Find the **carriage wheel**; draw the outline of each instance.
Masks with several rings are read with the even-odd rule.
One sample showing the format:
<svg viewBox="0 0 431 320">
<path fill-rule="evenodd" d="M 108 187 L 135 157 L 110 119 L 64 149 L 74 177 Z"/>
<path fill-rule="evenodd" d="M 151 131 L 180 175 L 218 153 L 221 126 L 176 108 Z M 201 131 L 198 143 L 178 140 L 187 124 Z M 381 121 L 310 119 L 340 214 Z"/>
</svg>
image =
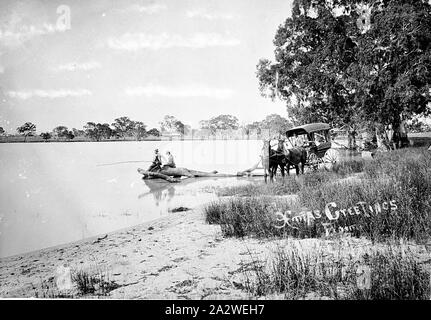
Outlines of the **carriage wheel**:
<svg viewBox="0 0 431 320">
<path fill-rule="evenodd" d="M 322 163 L 322 159 L 321 159 L 314 153 L 309 153 L 307 160 L 307 171 L 317 171 L 321 165 Z"/>
<path fill-rule="evenodd" d="M 333 149 L 328 149 L 330 150 L 327 150 L 323 158 L 324 165 L 326 169 L 331 170 L 334 165 L 335 164 L 339 162 L 340 158 L 339 153 L 337 150 Z"/>
</svg>

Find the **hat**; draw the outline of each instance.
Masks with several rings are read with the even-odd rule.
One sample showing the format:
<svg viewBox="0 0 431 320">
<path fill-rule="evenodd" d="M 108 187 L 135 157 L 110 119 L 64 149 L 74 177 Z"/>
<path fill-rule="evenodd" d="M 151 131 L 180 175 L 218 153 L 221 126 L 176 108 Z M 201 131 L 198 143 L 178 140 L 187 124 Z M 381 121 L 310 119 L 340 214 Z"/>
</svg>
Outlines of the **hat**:
<svg viewBox="0 0 431 320">
<path fill-rule="evenodd" d="M 156 149 L 155 148 L 155 152 L 158 152 L 160 150 Z"/>
</svg>

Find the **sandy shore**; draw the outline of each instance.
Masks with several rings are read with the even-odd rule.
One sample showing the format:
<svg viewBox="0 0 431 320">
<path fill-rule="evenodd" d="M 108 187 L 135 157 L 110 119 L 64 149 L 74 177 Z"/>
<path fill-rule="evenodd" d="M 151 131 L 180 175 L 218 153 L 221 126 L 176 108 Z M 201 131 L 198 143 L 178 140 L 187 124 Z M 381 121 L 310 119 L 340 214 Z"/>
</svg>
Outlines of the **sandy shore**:
<svg viewBox="0 0 431 320">
<path fill-rule="evenodd" d="M 93 238 L 70 244 L 6 258 L 0 259 L 0 297 L 4 298 L 46 296 L 40 294 L 48 284 L 55 287 L 54 277 L 58 266 L 65 266 L 75 270 L 94 270 L 94 266 L 107 272 L 111 281 L 120 286 L 101 298 L 138 299 L 243 299 L 254 298 L 242 289 L 245 275 L 240 271 L 249 266 L 252 258 L 267 259 L 276 245 L 290 246 L 300 245 L 301 249 L 320 248 L 329 254 L 343 251 L 347 254 L 358 255 L 377 247 L 366 240 L 352 238 L 291 240 L 293 239 L 270 240 L 223 238 L 219 226 L 205 224 L 202 207 L 198 207 L 189 211 L 172 213 L 167 217 L 138 226 L 111 233 L 105 237 Z M 413 250 L 430 269 L 429 251 L 424 247 L 415 245 Z M 267 299 L 284 298 L 281 296 L 274 295 L 263 297 Z M 94 294 L 87 298 L 98 298 Z M 320 298 L 313 296 L 309 298 Z"/>
<path fill-rule="evenodd" d="M 245 242 L 238 239 L 223 239 L 219 226 L 205 224 L 201 206 L 185 212 L 172 213 L 167 217 L 138 226 L 109 234 L 102 240 L 91 238 L 79 242 L 6 258 L 0 259 L 0 297 L 34 297 L 44 283 L 54 283 L 54 278 L 57 268 L 62 265 L 77 270 L 84 270 L 96 266 L 109 272 L 110 278 L 121 287 L 110 292 L 107 298 L 144 299 L 234 299 L 247 298 L 246 293 L 235 288 L 235 273 L 247 259 L 250 260 L 249 250 L 256 253 L 264 251 L 264 246 L 258 240 L 250 239 Z"/>
</svg>

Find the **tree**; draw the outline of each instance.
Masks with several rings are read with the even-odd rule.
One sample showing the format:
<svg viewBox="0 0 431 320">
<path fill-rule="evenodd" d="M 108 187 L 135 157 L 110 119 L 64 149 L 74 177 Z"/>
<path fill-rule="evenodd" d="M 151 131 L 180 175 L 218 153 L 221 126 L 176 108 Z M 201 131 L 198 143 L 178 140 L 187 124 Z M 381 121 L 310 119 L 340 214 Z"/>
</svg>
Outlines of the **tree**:
<svg viewBox="0 0 431 320">
<path fill-rule="evenodd" d="M 75 136 L 72 130 L 67 131 L 64 135 L 64 136 L 67 140 L 71 140 L 75 138 Z"/>
<path fill-rule="evenodd" d="M 406 117 L 427 112 L 425 107 L 430 100 L 429 84 L 431 70 L 430 65 L 431 22 L 430 5 L 422 1 L 349 1 L 345 0 L 319 1 L 295 0 L 293 4 L 292 17 L 287 19 L 278 29 L 274 40 L 275 48 L 275 63 L 263 58 L 257 66 L 257 75 L 261 94 L 272 98 L 278 97 L 286 101 L 288 113 L 299 123 L 321 121 L 328 122 L 333 126 L 347 125 L 350 138 L 357 129 L 357 125 L 369 122 L 376 123 L 384 126 L 390 124 L 395 128 L 399 127 L 402 114 Z M 367 13 L 359 15 L 355 8 L 362 3 L 368 5 Z"/>
<path fill-rule="evenodd" d="M 87 122 L 87 123 L 84 127 L 85 136 L 91 139 L 96 141 L 100 141 L 102 137 L 102 133 L 100 129 L 100 124 L 97 124 L 93 122 Z"/>
<path fill-rule="evenodd" d="M 131 120 L 127 117 L 121 117 L 116 119 L 115 119 L 113 124 L 112 122 L 112 125 L 117 135 L 123 138 L 124 140 L 126 136 L 131 136 L 133 133 L 134 128 L 134 124 L 132 120 Z"/>
<path fill-rule="evenodd" d="M 280 135 L 285 135 L 285 132 L 289 129 L 293 127 L 293 125 L 290 121 L 285 118 L 284 118 L 277 114 L 271 114 L 266 117 L 261 123 L 260 127 L 262 128 L 260 129 L 265 129 L 269 130 L 274 133 L 276 133 Z"/>
<path fill-rule="evenodd" d="M 6 134 L 4 128 L 2 127 L 0 127 L 0 136 L 4 136 Z"/>
<path fill-rule="evenodd" d="M 184 135 L 188 135 L 192 133 L 192 127 L 189 125 L 184 125 Z"/>
<path fill-rule="evenodd" d="M 72 131 L 75 137 L 82 136 L 86 135 L 85 134 L 85 131 L 83 130 L 81 130 L 74 128 L 73 127 Z"/>
<path fill-rule="evenodd" d="M 158 129 L 154 128 L 151 129 L 146 133 L 151 136 L 158 137 L 160 136 L 160 131 Z"/>
<path fill-rule="evenodd" d="M 113 131 L 108 123 L 102 123 L 104 124 L 97 123 L 96 128 L 97 129 L 99 133 L 101 138 L 108 139 L 110 139 L 113 135 Z"/>
<path fill-rule="evenodd" d="M 67 138 L 69 132 L 67 127 L 65 126 L 57 126 L 57 127 L 53 129 L 53 133 L 58 139 L 63 138 Z"/>
<path fill-rule="evenodd" d="M 139 141 L 143 138 L 147 136 L 146 127 L 146 125 L 142 122 L 138 121 L 134 121 L 134 132 L 137 140 Z"/>
<path fill-rule="evenodd" d="M 36 131 L 36 125 L 30 122 L 27 122 L 21 126 L 17 128 L 17 132 L 22 135 L 24 136 L 24 141 L 25 143 L 28 136 L 33 136 Z"/>
<path fill-rule="evenodd" d="M 349 39 L 347 32 L 352 28 L 349 20 L 344 19 L 344 16 L 336 17 L 333 13 L 334 6 L 339 5 L 340 1 L 327 2 L 322 1 L 312 9 L 310 1 L 300 0 L 295 0 L 293 4 L 292 15 L 277 31 L 274 42 L 275 46 L 275 64 L 264 58 L 257 65 L 257 74 L 262 95 L 269 96 L 274 99 L 276 95 L 287 102 L 287 111 L 297 124 L 301 124 L 313 122 L 327 122 L 334 126 L 339 126 L 346 123 L 353 124 L 357 109 L 355 105 L 354 92 L 346 78 L 349 74 L 349 67 L 354 61 L 352 53 L 355 49 L 354 43 Z M 318 17 L 313 19 L 311 12 L 317 13 Z"/>
<path fill-rule="evenodd" d="M 41 138 L 46 142 L 47 142 L 47 140 L 51 139 L 52 136 L 51 133 L 47 132 L 44 132 L 40 134 Z"/>
<path fill-rule="evenodd" d="M 184 134 L 185 126 L 185 124 L 183 123 L 175 117 L 170 115 L 166 115 L 160 123 L 162 133 L 166 132 L 167 133 L 177 133 Z"/>
<path fill-rule="evenodd" d="M 257 121 L 254 122 L 250 124 L 248 124 L 244 126 L 245 132 L 247 136 L 251 134 L 253 131 L 256 134 L 260 135 L 261 133 L 261 122 Z"/>
<path fill-rule="evenodd" d="M 386 140 L 386 137 L 381 135 L 385 127 L 391 125 L 394 130 L 400 132 L 402 121 L 410 119 L 417 115 L 427 116 L 431 114 L 430 102 L 431 58 L 431 4 L 427 1 L 385 1 L 381 5 L 372 7 L 371 18 L 372 23 L 369 31 L 358 39 L 360 50 L 358 50 L 358 72 L 355 73 L 358 93 L 357 99 L 360 103 L 364 115 L 369 119 L 379 124 L 380 140 Z"/>
<path fill-rule="evenodd" d="M 112 131 L 113 131 L 107 123 L 102 124 L 100 123 L 88 122 L 84 127 L 85 136 L 89 137 L 91 139 L 96 141 L 100 141 L 102 138 L 105 139 L 110 139 L 113 134 Z"/>
<path fill-rule="evenodd" d="M 239 124 L 238 120 L 235 116 L 229 115 L 219 115 L 208 120 L 204 120 L 200 121 L 200 125 L 201 129 L 208 130 L 214 135 L 217 130 L 235 130 L 239 128 Z"/>
</svg>

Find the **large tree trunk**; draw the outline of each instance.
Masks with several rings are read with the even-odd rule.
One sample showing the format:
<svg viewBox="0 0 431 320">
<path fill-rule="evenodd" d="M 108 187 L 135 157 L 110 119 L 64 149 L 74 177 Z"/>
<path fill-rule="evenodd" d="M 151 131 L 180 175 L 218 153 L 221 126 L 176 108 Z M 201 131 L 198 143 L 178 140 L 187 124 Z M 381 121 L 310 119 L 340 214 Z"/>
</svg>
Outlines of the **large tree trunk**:
<svg viewBox="0 0 431 320">
<path fill-rule="evenodd" d="M 140 169 L 137 171 L 143 175 L 143 179 L 160 178 L 172 183 L 177 182 L 181 181 L 180 180 L 169 176 L 158 172 L 153 172 Z"/>
<path fill-rule="evenodd" d="M 229 174 L 225 174 L 217 173 L 217 171 L 210 172 L 206 172 L 194 170 L 192 170 L 185 168 L 165 168 L 158 172 L 152 172 L 138 168 L 138 172 L 145 176 L 143 177 L 151 179 L 155 177 L 164 179 L 168 181 L 170 180 L 165 177 L 171 177 L 178 178 L 183 176 L 190 177 L 235 177 L 238 175 Z M 176 181 L 169 181 L 172 182 L 178 182 Z"/>
</svg>

